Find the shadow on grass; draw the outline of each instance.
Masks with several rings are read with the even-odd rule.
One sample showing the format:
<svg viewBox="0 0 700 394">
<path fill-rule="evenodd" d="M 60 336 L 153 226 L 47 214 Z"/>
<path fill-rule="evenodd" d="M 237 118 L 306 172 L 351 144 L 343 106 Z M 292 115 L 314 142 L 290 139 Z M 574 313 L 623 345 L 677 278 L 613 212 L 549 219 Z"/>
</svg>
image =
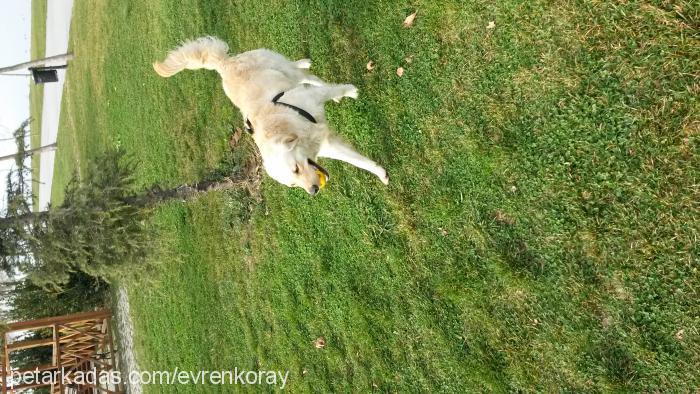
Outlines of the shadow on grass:
<svg viewBox="0 0 700 394">
<path fill-rule="evenodd" d="M 544 261 L 538 254 L 531 244 L 527 241 L 526 228 L 518 223 L 516 219 L 499 210 L 488 210 L 482 211 L 481 220 L 483 226 L 491 241 L 492 245 L 499 254 L 506 265 L 516 272 L 525 273 L 535 276 L 541 276 L 544 272 Z"/>
</svg>

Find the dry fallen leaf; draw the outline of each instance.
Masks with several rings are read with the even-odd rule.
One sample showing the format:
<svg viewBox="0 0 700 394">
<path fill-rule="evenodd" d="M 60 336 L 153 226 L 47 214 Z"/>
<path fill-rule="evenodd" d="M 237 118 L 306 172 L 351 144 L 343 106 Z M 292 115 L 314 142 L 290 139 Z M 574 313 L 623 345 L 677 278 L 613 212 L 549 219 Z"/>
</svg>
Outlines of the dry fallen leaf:
<svg viewBox="0 0 700 394">
<path fill-rule="evenodd" d="M 493 29 L 497 26 L 496 25 L 494 21 L 490 21 L 487 26 L 487 29 Z"/>
<path fill-rule="evenodd" d="M 370 60 L 367 64 L 366 67 L 366 68 L 368 71 L 372 71 L 375 68 L 374 63 L 374 62 Z"/>
<path fill-rule="evenodd" d="M 409 56 L 404 59 L 407 62 L 405 63 L 411 64 L 413 60 L 413 56 Z"/>
<path fill-rule="evenodd" d="M 680 329 L 675 335 L 676 339 L 680 341 L 682 341 L 684 338 L 684 334 L 685 330 L 684 329 Z"/>
<path fill-rule="evenodd" d="M 409 28 L 412 26 L 416 16 L 417 12 L 414 12 L 406 17 L 403 23 L 403 27 L 405 28 Z"/>
<path fill-rule="evenodd" d="M 399 67 L 398 69 L 397 67 L 396 74 L 400 77 L 402 77 L 404 73 L 404 71 L 403 67 Z"/>
<path fill-rule="evenodd" d="M 321 349 L 325 347 L 326 342 L 324 337 L 320 337 L 314 341 L 314 345 L 317 349 Z"/>
<path fill-rule="evenodd" d="M 515 224 L 515 219 L 512 218 L 500 210 L 496 210 L 494 215 L 494 219 L 498 222 L 502 224 L 513 225 Z"/>
</svg>

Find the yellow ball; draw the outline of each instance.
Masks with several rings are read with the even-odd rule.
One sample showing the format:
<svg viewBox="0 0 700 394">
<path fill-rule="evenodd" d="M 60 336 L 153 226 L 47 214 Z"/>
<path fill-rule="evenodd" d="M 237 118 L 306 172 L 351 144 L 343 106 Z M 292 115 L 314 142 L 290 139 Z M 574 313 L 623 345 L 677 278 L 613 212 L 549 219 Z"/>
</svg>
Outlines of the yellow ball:
<svg viewBox="0 0 700 394">
<path fill-rule="evenodd" d="M 324 188 L 326 184 L 326 178 L 324 174 L 324 173 L 319 170 L 316 170 L 317 175 L 318 173 L 319 178 L 319 182 L 320 188 Z"/>
</svg>

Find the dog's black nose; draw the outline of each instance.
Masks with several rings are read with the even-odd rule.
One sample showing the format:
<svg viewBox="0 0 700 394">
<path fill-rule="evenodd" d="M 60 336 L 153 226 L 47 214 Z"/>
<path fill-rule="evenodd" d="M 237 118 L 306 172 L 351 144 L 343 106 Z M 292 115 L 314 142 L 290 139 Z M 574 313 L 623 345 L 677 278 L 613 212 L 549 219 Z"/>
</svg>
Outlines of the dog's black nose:
<svg viewBox="0 0 700 394">
<path fill-rule="evenodd" d="M 308 190 L 309 194 L 313 195 L 317 194 L 319 190 L 319 186 L 315 185 L 312 185 L 310 189 Z"/>
</svg>

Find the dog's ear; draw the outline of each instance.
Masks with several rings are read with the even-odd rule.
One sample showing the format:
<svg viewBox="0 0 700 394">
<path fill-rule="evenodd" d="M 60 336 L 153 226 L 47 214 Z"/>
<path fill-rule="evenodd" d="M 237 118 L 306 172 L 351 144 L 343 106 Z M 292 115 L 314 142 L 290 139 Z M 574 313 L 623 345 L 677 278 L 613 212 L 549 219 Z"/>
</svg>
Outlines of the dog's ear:
<svg viewBox="0 0 700 394">
<path fill-rule="evenodd" d="M 297 143 L 299 138 L 297 134 L 293 133 L 291 133 L 281 138 L 281 142 L 285 147 L 288 151 L 290 151 L 294 149 Z"/>
</svg>

